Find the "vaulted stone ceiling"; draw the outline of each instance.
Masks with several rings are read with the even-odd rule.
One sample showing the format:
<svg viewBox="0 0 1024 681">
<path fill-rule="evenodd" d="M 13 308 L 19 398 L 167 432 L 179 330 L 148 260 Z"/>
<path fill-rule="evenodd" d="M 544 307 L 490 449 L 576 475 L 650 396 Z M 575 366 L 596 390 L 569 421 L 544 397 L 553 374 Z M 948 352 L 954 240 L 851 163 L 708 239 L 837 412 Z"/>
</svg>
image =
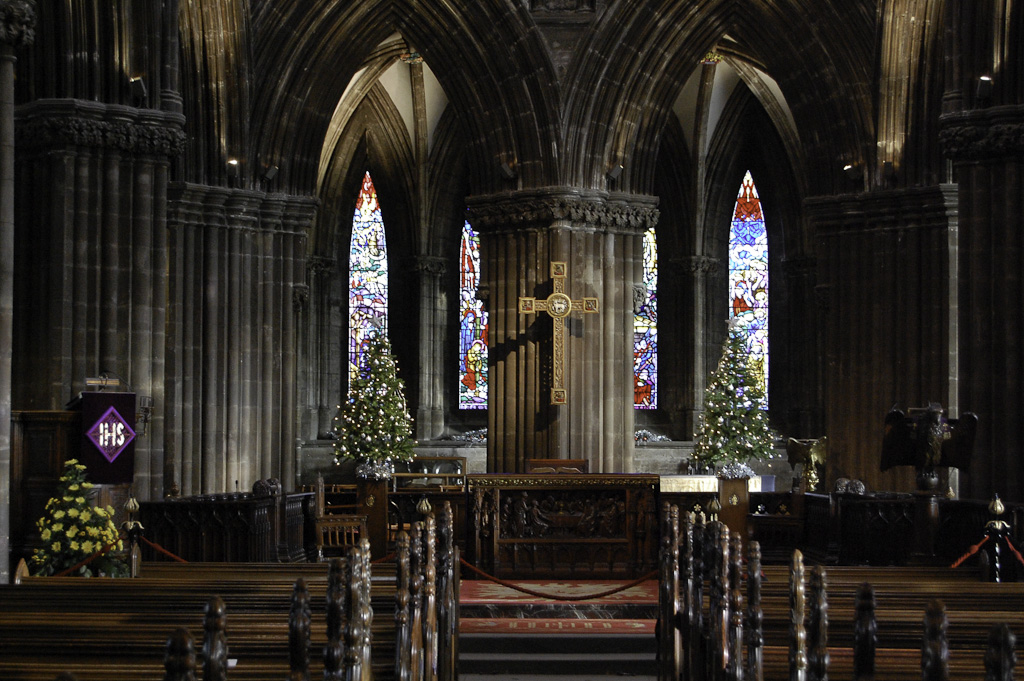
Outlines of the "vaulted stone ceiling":
<svg viewBox="0 0 1024 681">
<path fill-rule="evenodd" d="M 188 3 L 183 14 L 183 27 L 194 43 L 185 50 L 206 67 L 190 70 L 212 74 L 209 84 L 191 83 L 194 88 L 214 88 L 192 101 L 217 100 L 216 87 L 248 83 L 243 96 L 195 112 L 190 118 L 197 144 L 208 147 L 188 175 L 214 174 L 218 153 L 244 158 L 254 178 L 261 168 L 290 158 L 290 167 L 281 166 L 280 188 L 311 192 L 323 178 L 325 145 L 329 147 L 340 103 L 357 78 L 367 92 L 367 69 L 376 69 L 387 81 L 389 68 L 381 59 L 397 60 L 396 38 L 425 59 L 425 72 L 434 74 L 471 144 L 467 151 L 474 194 L 509 189 L 499 170 L 502 161 L 516 166 L 518 187 L 562 185 L 607 189 L 607 169 L 621 163 L 624 169 L 615 190 L 651 193 L 656 155 L 669 116 L 693 104 L 680 101 L 706 52 L 718 51 L 756 94 L 776 122 L 794 160 L 805 159 L 800 181 L 812 195 L 847 188 L 842 166 L 853 163 L 868 170 L 868 183 L 886 160 L 901 166 L 901 141 L 917 122 L 910 104 L 915 88 L 931 92 L 939 65 L 927 62 L 936 53 L 940 2 L 893 1 L 883 9 L 868 1 L 685 2 L 665 0 L 518 2 L 492 0 L 437 3 L 418 0 L 316 3 L 277 0 L 254 3 Z M 878 110 L 878 88 L 896 85 L 906 94 Z M 878 140 L 880 124 L 888 137 Z"/>
</svg>

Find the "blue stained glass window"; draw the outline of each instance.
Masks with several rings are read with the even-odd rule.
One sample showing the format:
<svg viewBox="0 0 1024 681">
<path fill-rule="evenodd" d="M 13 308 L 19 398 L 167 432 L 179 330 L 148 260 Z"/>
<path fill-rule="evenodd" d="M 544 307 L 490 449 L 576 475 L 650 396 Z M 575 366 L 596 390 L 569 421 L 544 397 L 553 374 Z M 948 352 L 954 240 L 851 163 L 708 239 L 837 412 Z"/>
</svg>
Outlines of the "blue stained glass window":
<svg viewBox="0 0 1024 681">
<path fill-rule="evenodd" d="M 658 382 L 657 365 L 658 348 L 657 343 L 657 290 L 658 272 L 657 249 L 655 232 L 652 227 L 643 236 L 643 283 L 646 288 L 645 299 L 634 317 L 634 407 L 640 409 L 657 409 L 657 386 Z"/>
<path fill-rule="evenodd" d="M 477 299 L 480 274 L 479 238 L 467 221 L 462 230 L 460 253 L 460 289 L 459 384 L 459 408 L 464 409 L 487 409 L 487 400 L 488 353 L 487 346 L 488 319 L 481 300 Z"/>
<path fill-rule="evenodd" d="M 372 179 L 367 171 L 363 181 L 353 218 L 349 255 L 349 378 L 357 376 L 368 334 L 376 328 L 384 333 L 387 329 L 388 281 L 388 264 L 384 225 Z"/>
<path fill-rule="evenodd" d="M 767 234 L 760 199 L 751 174 L 748 170 L 744 177 L 738 194 L 731 226 L 729 254 L 730 316 L 738 319 L 739 326 L 747 335 L 747 351 L 757 378 L 765 395 L 764 407 L 767 408 L 769 341 L 768 328 L 768 300 L 769 282 Z"/>
</svg>

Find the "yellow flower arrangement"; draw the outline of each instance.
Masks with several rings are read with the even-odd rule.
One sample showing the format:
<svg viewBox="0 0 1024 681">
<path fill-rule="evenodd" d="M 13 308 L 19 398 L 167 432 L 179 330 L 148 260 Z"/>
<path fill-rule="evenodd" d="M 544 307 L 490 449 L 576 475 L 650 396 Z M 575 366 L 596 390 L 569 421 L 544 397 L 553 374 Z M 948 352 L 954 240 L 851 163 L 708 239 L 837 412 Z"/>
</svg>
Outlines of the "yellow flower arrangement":
<svg viewBox="0 0 1024 681">
<path fill-rule="evenodd" d="M 115 510 L 111 507 L 93 507 L 87 504 L 92 494 L 74 494 L 93 489 L 93 485 L 85 481 L 85 466 L 73 459 L 66 461 L 58 493 L 46 503 L 46 516 L 36 522 L 45 548 L 37 549 L 31 559 L 33 573 L 39 575 L 57 575 L 79 565 L 70 575 L 93 576 L 128 576 L 127 565 L 123 555 L 123 545 L 113 521 Z"/>
</svg>

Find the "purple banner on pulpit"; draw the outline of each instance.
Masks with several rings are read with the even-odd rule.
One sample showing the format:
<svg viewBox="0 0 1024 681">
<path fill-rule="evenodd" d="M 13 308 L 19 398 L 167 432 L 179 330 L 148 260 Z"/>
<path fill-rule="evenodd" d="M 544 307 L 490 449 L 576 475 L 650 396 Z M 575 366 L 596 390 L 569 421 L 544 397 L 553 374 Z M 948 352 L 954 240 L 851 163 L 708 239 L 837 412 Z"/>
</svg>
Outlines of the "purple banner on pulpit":
<svg viewBox="0 0 1024 681">
<path fill-rule="evenodd" d="M 89 481 L 100 484 L 121 484 L 133 482 L 134 462 L 136 393 L 96 391 L 81 393 L 81 404 L 83 436 L 78 457 L 85 466 Z"/>
</svg>

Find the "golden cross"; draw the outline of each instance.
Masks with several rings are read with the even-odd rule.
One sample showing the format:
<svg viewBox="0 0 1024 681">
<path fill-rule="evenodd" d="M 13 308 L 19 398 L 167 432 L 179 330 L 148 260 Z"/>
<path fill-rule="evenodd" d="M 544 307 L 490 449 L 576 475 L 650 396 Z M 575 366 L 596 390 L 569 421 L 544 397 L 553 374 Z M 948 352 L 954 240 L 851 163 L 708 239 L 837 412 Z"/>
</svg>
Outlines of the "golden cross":
<svg viewBox="0 0 1024 681">
<path fill-rule="evenodd" d="M 567 393 L 564 384 L 565 328 L 563 320 L 572 312 L 599 313 L 598 299 L 594 297 L 585 297 L 579 300 L 572 300 L 564 291 L 567 268 L 566 262 L 550 262 L 550 272 L 553 283 L 553 291 L 546 299 L 538 300 L 533 297 L 519 297 L 519 312 L 524 315 L 539 312 L 546 312 L 553 318 L 553 354 L 551 403 L 556 405 L 565 404 L 567 400 Z"/>
</svg>

